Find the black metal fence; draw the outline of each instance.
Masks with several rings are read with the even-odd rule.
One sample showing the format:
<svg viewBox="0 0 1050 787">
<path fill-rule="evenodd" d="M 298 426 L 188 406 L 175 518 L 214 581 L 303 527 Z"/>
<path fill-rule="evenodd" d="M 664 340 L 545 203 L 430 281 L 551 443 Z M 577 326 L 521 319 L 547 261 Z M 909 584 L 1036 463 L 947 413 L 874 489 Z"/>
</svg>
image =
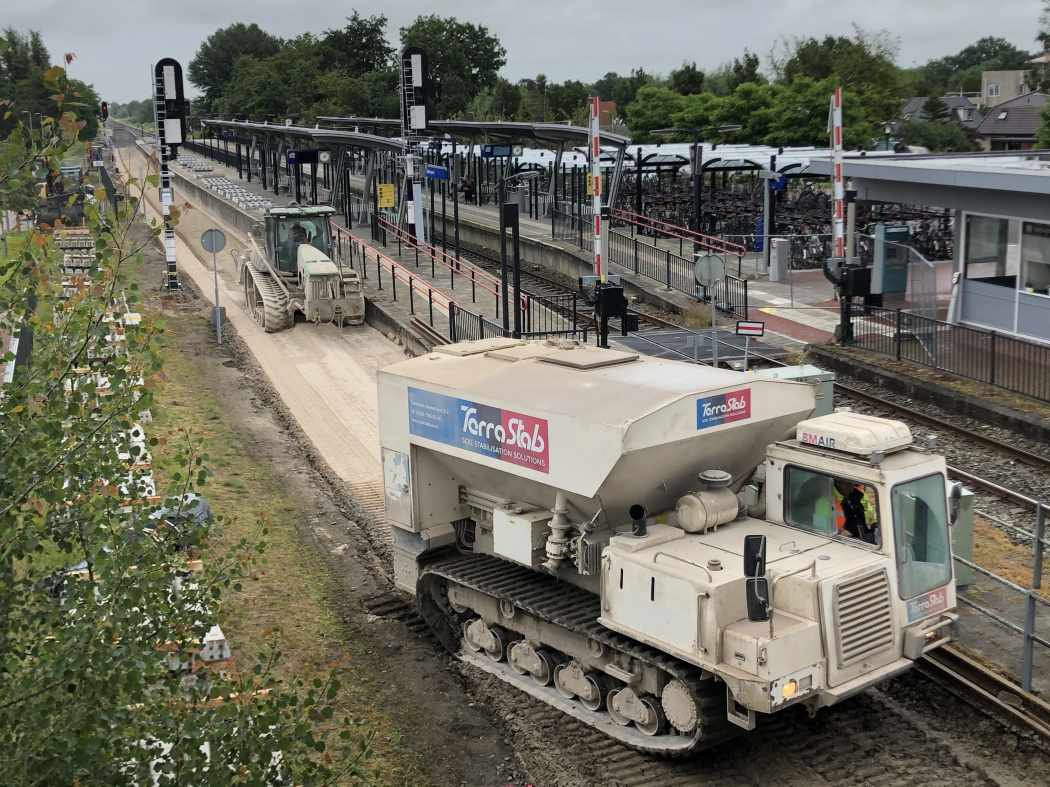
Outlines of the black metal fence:
<svg viewBox="0 0 1050 787">
<path fill-rule="evenodd" d="M 854 303 L 852 309 L 853 335 L 852 346 L 916 363 L 1044 401 L 1050 401 L 1050 346 L 1037 344 L 996 332 L 953 324 L 898 310 L 868 307 Z"/>
<path fill-rule="evenodd" d="M 520 339 L 540 339 L 552 336 L 574 338 L 579 337 L 586 344 L 589 330 L 585 324 L 581 328 L 577 310 L 577 297 L 574 293 L 561 296 L 524 296 L 522 305 Z M 455 302 L 449 305 L 449 339 L 454 342 L 513 336 L 513 329 L 504 329 L 502 325 L 464 308 Z"/>
<path fill-rule="evenodd" d="M 610 261 L 636 273 L 660 282 L 670 289 L 674 289 L 689 295 L 702 302 L 710 302 L 707 288 L 696 283 L 693 261 L 668 249 L 663 249 L 616 231 L 609 231 L 608 236 L 608 257 Z M 748 285 L 747 280 L 728 274 L 714 289 L 716 307 L 725 313 L 748 318 Z"/>
</svg>

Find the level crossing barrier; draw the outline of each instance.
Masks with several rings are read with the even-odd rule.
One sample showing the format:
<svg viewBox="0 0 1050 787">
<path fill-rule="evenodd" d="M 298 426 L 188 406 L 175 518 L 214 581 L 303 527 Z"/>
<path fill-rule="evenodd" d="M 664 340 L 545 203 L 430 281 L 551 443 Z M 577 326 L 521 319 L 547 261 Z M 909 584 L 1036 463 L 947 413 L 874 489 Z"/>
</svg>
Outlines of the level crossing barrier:
<svg viewBox="0 0 1050 787">
<path fill-rule="evenodd" d="M 944 321 L 897 309 L 871 307 L 860 304 L 851 304 L 852 340 L 846 340 L 853 346 L 880 354 L 915 363 L 1043 401 L 1050 401 L 1050 346 L 1039 344 L 989 330 L 951 324 Z"/>
</svg>

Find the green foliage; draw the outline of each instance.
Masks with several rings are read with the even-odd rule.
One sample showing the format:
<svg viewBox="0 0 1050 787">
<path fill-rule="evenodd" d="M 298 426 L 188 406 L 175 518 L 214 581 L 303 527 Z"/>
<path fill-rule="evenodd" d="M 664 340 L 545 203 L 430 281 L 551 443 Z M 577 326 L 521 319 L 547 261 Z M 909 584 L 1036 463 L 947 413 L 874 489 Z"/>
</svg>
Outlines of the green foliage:
<svg viewBox="0 0 1050 787">
<path fill-rule="evenodd" d="M 64 293 L 60 250 L 53 235 L 25 225 L 8 235 L 0 261 L 0 330 L 32 340 L 28 361 L 0 391 L 0 683 L 0 785 L 230 785 L 376 783 L 368 765 L 375 726 L 366 719 L 334 719 L 333 707 L 339 688 L 337 673 L 278 680 L 281 632 L 263 632 L 269 648 L 256 665 L 243 665 L 241 678 L 169 669 L 169 663 L 190 663 L 205 633 L 231 611 L 225 595 L 253 581 L 264 564 L 266 522 L 260 519 L 256 537 L 222 551 L 213 546 L 225 525 L 221 518 L 175 529 L 152 517 L 160 501 L 169 506 L 206 485 L 210 476 L 205 434 L 184 430 L 153 436 L 146 448 L 128 439 L 139 411 L 154 406 L 153 394 L 164 384 L 164 328 L 151 304 L 143 301 L 126 277 L 145 243 L 155 243 L 163 228 L 154 223 L 143 241 L 132 241 L 132 216 L 146 183 L 127 182 L 127 208 L 101 221 L 96 204 L 85 207 L 96 254 L 85 287 Z M 61 98 L 29 142 L 28 127 L 19 124 L 0 142 L 0 211 L 18 207 L 19 180 L 31 179 L 38 164 L 59 161 L 76 143 L 83 124 Z M 111 316 L 124 314 L 125 306 L 143 317 L 124 324 L 124 349 L 113 351 Z M 164 458 L 171 484 L 154 490 L 152 476 L 141 471 L 152 455 Z M 54 95 L 71 96 L 74 90 L 61 68 L 48 70 L 45 87 Z M 203 565 L 188 582 L 178 579 L 198 553 Z"/>
<path fill-rule="evenodd" d="M 498 72 L 506 63 L 506 51 L 497 38 L 484 27 L 434 15 L 420 16 L 410 25 L 400 29 L 402 47 L 419 46 L 427 53 L 430 80 L 429 97 L 430 118 L 454 118 L 463 114 L 474 97 L 482 90 L 496 86 Z"/>
<path fill-rule="evenodd" d="M 0 99 L 7 101 L 6 110 L 0 118 L 0 139 L 8 137 L 20 121 L 28 121 L 31 112 L 34 128 L 40 124 L 36 114 L 47 116 L 54 107 L 53 90 L 45 85 L 45 74 L 53 65 L 40 33 L 35 30 L 24 36 L 10 27 L 3 31 L 0 50 Z M 98 133 L 101 120 L 100 100 L 91 86 L 78 80 L 64 78 L 63 85 L 68 92 L 62 98 L 68 112 L 75 114 L 77 120 L 86 122 L 80 133 L 86 138 L 94 138 Z M 67 64 L 73 55 L 67 55 Z"/>
<path fill-rule="evenodd" d="M 926 121 L 943 124 L 948 122 L 951 118 L 951 109 L 941 96 L 935 94 L 928 97 L 923 104 L 921 112 L 922 119 Z"/>
<path fill-rule="evenodd" d="M 852 93 L 859 102 L 869 123 L 876 124 L 895 118 L 898 114 L 907 90 L 904 72 L 896 66 L 897 44 L 884 32 L 872 35 L 856 28 L 853 38 L 827 36 L 821 42 L 814 38 L 798 39 L 784 44 L 781 56 L 773 58 L 773 69 L 779 83 L 790 85 L 798 78 L 805 77 L 819 82 L 834 78 L 842 88 Z"/>
<path fill-rule="evenodd" d="M 363 17 L 354 9 L 351 17 L 346 18 L 348 23 L 344 28 L 326 31 L 322 40 L 323 64 L 326 71 L 340 71 L 348 75 L 359 75 L 390 69 L 395 51 L 387 42 L 385 37 L 386 17 L 382 15 Z"/>
<path fill-rule="evenodd" d="M 673 91 L 682 95 L 693 95 L 703 92 L 704 86 L 704 73 L 697 68 L 695 62 L 689 63 L 685 61 L 679 69 L 672 70 L 669 76 L 669 86 Z"/>
<path fill-rule="evenodd" d="M 1040 116 L 1042 120 L 1042 124 L 1039 130 L 1037 142 L 1037 147 L 1043 149 L 1050 148 L 1050 105 L 1040 111 Z"/>
<path fill-rule="evenodd" d="M 255 23 L 248 25 L 239 22 L 218 30 L 202 42 L 188 66 L 188 77 L 190 82 L 202 90 L 206 107 L 210 108 L 219 100 L 238 60 L 244 56 L 263 59 L 273 56 L 281 49 L 282 43 L 280 39 L 263 30 Z"/>
<path fill-rule="evenodd" d="M 1031 56 L 1002 38 L 986 37 L 966 47 L 956 54 L 933 60 L 910 71 L 907 75 L 911 83 L 910 94 L 920 96 L 960 91 L 967 92 L 977 92 L 981 90 L 981 73 L 986 70 L 1014 70 L 1026 68 Z"/>
<path fill-rule="evenodd" d="M 916 145 L 924 147 L 933 152 L 956 152 L 971 151 L 975 148 L 967 139 L 966 134 L 958 125 L 932 120 L 914 120 L 901 124 L 898 131 L 901 141 L 908 145 Z"/>
<path fill-rule="evenodd" d="M 653 87 L 640 89 L 637 101 L 628 107 L 628 126 L 635 141 L 657 141 L 647 133 L 656 128 L 702 128 L 720 125 L 742 125 L 741 130 L 727 133 L 711 132 L 701 137 L 712 142 L 737 142 L 783 146 L 828 144 L 827 121 L 829 97 L 836 85 L 834 79 L 819 81 L 799 76 L 790 85 L 742 83 L 730 95 L 718 96 L 710 93 L 682 96 L 667 88 Z M 843 93 L 844 142 L 849 147 L 865 144 L 870 139 L 870 127 L 856 97 L 847 91 Z"/>
</svg>

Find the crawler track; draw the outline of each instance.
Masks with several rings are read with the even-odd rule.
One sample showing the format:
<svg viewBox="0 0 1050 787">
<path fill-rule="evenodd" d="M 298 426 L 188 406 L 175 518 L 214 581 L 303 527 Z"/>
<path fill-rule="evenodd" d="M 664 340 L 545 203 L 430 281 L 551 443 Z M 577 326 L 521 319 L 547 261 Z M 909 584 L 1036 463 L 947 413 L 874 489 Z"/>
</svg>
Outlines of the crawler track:
<svg viewBox="0 0 1050 787">
<path fill-rule="evenodd" d="M 700 669 L 604 627 L 597 622 L 600 614 L 600 597 L 559 582 L 554 578 L 486 555 L 455 555 L 426 566 L 420 580 L 418 597 L 422 615 L 440 642 L 453 654 L 460 654 L 460 625 L 468 618 L 455 612 L 444 599 L 447 583 L 456 583 L 524 611 L 542 620 L 655 667 L 687 687 L 699 712 L 695 733 L 687 735 L 666 734 L 649 737 L 630 727 L 622 727 L 612 722 L 605 711 L 589 711 L 577 702 L 567 700 L 551 687 L 538 687 L 527 678 L 519 676 L 504 664 L 469 654 L 461 657 L 626 745 L 642 752 L 665 755 L 683 755 L 716 745 L 738 734 L 740 730 L 728 722 L 726 715 L 726 686 L 711 677 L 704 678 Z"/>
</svg>

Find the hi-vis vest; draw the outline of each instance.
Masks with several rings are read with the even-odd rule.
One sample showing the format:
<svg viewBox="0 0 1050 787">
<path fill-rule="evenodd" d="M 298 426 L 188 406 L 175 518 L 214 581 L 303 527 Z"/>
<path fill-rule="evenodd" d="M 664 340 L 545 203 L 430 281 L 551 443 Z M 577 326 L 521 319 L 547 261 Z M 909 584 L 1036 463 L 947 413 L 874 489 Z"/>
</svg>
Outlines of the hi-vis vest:
<svg viewBox="0 0 1050 787">
<path fill-rule="evenodd" d="M 841 532 L 845 528 L 846 518 L 842 504 L 845 497 L 834 487 L 836 518 L 837 529 Z M 860 487 L 856 487 L 861 493 L 861 505 L 864 512 L 864 523 L 867 527 L 871 526 L 875 518 L 875 511 L 870 501 L 867 496 Z"/>
</svg>

